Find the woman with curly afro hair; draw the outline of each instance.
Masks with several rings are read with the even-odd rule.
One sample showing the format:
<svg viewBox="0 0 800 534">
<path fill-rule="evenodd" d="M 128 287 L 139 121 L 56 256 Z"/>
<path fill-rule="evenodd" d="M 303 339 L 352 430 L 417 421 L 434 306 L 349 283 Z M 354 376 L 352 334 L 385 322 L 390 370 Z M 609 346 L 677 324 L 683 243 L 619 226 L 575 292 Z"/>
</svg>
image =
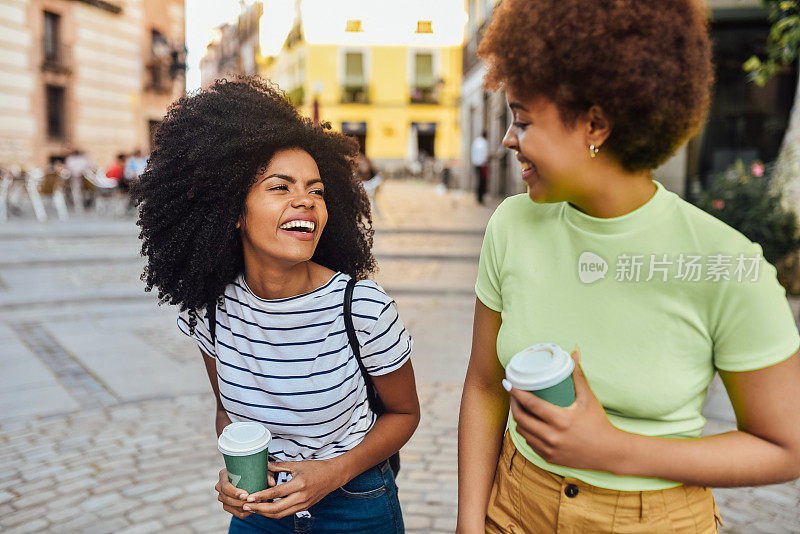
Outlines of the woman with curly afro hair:
<svg viewBox="0 0 800 534">
<path fill-rule="evenodd" d="M 496 9 L 477 52 L 487 65 L 486 86 L 504 91 L 513 119 L 502 143 L 516 154 L 528 193 L 506 199 L 490 218 L 480 258 L 472 351 L 463 392 L 459 425 L 459 534 L 485 532 L 568 533 L 717 533 L 719 514 L 709 487 L 772 484 L 800 477 L 800 337 L 773 266 L 765 261 L 759 245 L 673 194 L 652 178 L 651 170 L 665 162 L 704 122 L 713 75 L 705 9 L 695 0 L 504 0 Z M 717 372 L 731 398 L 739 430 L 701 438 L 705 420 L 701 411 L 710 383 Z M 519 355 L 507 370 L 510 360 L 527 347 L 551 344 Z M 549 396 L 551 387 L 563 388 L 560 400 Z"/>
<path fill-rule="evenodd" d="M 375 269 L 369 201 L 353 174 L 357 147 L 351 139 L 299 116 L 280 90 L 256 77 L 217 82 L 208 89 L 174 103 L 156 134 L 154 150 L 134 194 L 140 206 L 142 252 L 149 259 L 143 275 L 148 290 L 157 287 L 160 301 L 180 306 L 179 328 L 198 342 L 217 402 L 216 427 L 218 437 L 226 426 L 253 424 L 269 429 L 269 488 L 250 494 L 232 484 L 224 468 L 215 487 L 225 510 L 232 514 L 229 532 L 295 532 L 295 528 L 324 532 L 400 533 L 403 523 L 390 459 L 410 437 L 419 422 L 419 408 L 410 356 L 412 343 L 392 299 L 375 283 L 364 278 Z M 351 326 L 345 322 L 345 301 L 350 303 Z"/>
</svg>

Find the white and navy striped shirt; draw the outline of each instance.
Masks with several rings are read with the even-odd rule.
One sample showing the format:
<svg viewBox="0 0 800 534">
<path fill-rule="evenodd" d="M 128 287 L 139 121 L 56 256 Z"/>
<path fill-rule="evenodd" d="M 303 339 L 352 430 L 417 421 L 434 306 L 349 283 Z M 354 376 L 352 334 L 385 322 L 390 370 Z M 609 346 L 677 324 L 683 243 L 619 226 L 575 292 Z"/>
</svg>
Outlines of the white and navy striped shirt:
<svg viewBox="0 0 800 534">
<path fill-rule="evenodd" d="M 217 310 L 216 344 L 212 343 L 205 312 L 201 309 L 193 337 L 205 354 L 215 357 L 221 401 L 232 421 L 257 421 L 265 425 L 274 436 L 268 452 L 277 461 L 333 458 L 355 447 L 374 424 L 376 417 L 368 406 L 365 383 L 347 338 L 343 314 L 344 289 L 350 276 L 338 272 L 324 285 L 309 293 L 284 299 L 267 300 L 257 297 L 247 286 L 242 275 L 226 288 L 224 302 Z M 358 281 L 353 292 L 352 315 L 363 362 L 371 375 L 383 375 L 399 369 L 411 356 L 412 340 L 398 315 L 396 303 L 373 281 Z M 178 327 L 189 336 L 188 311 L 178 317 Z"/>
</svg>

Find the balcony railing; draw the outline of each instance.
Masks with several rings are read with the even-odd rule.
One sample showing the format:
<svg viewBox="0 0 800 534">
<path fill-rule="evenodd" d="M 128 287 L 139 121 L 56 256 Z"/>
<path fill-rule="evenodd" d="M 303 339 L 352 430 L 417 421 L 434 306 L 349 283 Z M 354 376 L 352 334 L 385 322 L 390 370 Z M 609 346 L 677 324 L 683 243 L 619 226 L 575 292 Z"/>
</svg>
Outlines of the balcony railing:
<svg viewBox="0 0 800 534">
<path fill-rule="evenodd" d="M 368 92 L 368 87 L 364 85 L 362 86 L 343 86 L 341 100 L 342 103 L 369 103 Z"/>
<path fill-rule="evenodd" d="M 439 98 L 438 91 L 434 88 L 411 87 L 410 103 L 435 104 L 439 104 Z"/>
<path fill-rule="evenodd" d="M 72 69 L 72 65 L 71 48 L 63 44 L 56 44 L 54 45 L 45 43 L 43 51 L 43 58 L 41 68 L 48 71 L 66 74 L 70 73 Z"/>
<path fill-rule="evenodd" d="M 146 65 L 147 79 L 145 85 L 145 90 L 159 93 L 168 94 L 172 92 L 173 88 L 173 79 L 170 70 L 170 63 L 158 60 L 153 60 Z"/>
</svg>

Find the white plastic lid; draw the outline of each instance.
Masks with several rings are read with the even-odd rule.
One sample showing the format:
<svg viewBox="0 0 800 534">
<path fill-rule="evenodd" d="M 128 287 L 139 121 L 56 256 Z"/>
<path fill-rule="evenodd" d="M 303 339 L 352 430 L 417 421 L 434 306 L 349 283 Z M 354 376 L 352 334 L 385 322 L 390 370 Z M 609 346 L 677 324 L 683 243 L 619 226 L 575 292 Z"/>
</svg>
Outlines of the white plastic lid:
<svg viewBox="0 0 800 534">
<path fill-rule="evenodd" d="M 261 424 L 256 422 L 233 422 L 225 427 L 219 437 L 218 442 L 218 449 L 224 454 L 231 456 L 244 456 L 257 453 L 262 451 L 268 447 L 271 440 L 271 432 Z"/>
<path fill-rule="evenodd" d="M 569 354 L 558 345 L 553 343 L 542 343 L 526 348 L 512 357 L 506 368 L 506 378 L 516 388 L 528 391 L 536 391 L 552 387 L 560 382 L 574 371 L 574 361 Z"/>
</svg>

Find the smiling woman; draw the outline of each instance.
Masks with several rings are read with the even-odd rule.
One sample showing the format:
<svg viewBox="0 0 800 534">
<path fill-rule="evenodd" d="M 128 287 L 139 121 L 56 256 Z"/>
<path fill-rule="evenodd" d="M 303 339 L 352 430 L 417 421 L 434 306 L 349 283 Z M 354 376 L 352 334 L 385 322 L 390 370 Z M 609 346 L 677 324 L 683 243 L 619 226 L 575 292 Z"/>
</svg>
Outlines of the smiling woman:
<svg viewBox="0 0 800 534">
<path fill-rule="evenodd" d="M 529 194 L 509 197 L 496 209 L 487 227 L 478 270 L 472 352 L 463 391 L 459 429 L 459 490 L 458 533 L 540 532 L 715 533 L 721 520 L 709 487 L 757 485 L 780 482 L 800 477 L 800 337 L 773 266 L 764 260 L 761 247 L 653 181 L 650 171 L 671 156 L 704 121 L 712 79 L 711 50 L 702 3 L 691 0 L 536 0 L 504 0 L 497 8 L 477 52 L 486 62 L 488 88 L 503 90 L 514 119 L 502 143 L 517 156 Z M 503 380 L 515 355 L 540 342 L 573 348 L 575 400 L 570 407 L 556 406 Z M 705 421 L 702 410 L 708 387 L 716 373 L 722 378 L 737 416 L 738 431 L 702 438 Z"/>
<path fill-rule="evenodd" d="M 324 185 L 315 161 L 306 151 L 298 148 L 277 151 L 265 169 L 257 178 L 246 199 L 243 215 L 237 225 L 241 235 L 244 255 L 254 257 L 265 253 L 274 261 L 289 266 L 303 262 L 312 256 L 325 228 L 328 218 L 326 203 L 324 197 Z M 265 273 L 247 272 L 248 266 L 246 262 L 245 273 L 264 294 L 272 294 L 277 298 L 289 297 L 295 289 L 286 285 L 285 281 Z M 249 267 L 254 270 L 263 264 L 250 261 Z M 299 288 L 308 291 L 314 287 Z"/>
<path fill-rule="evenodd" d="M 349 138 L 302 118 L 278 89 L 257 78 L 244 78 L 218 82 L 209 89 L 176 101 L 156 135 L 156 147 L 134 193 L 140 208 L 142 252 L 149 259 L 143 275 L 148 291 L 157 286 L 160 301 L 180 306 L 179 328 L 198 343 L 217 402 L 216 427 L 218 436 L 230 422 L 257 422 L 269 429 L 269 487 L 250 494 L 232 485 L 240 479 L 222 468 L 216 488 L 224 510 L 232 514 L 230 532 L 294 532 L 297 521 L 325 532 L 399 533 L 404 530 L 393 472 L 388 461 L 410 437 L 419 422 L 419 409 L 410 357 L 413 342 L 399 317 L 396 304 L 376 283 L 365 279 L 375 268 L 369 202 L 353 171 L 357 147 Z M 379 408 L 370 392 L 375 392 L 384 409 Z M 345 307 L 352 310 L 346 322 Z"/>
<path fill-rule="evenodd" d="M 197 310 L 221 295 L 226 286 L 244 269 L 243 238 L 237 230 L 253 186 L 263 174 L 276 152 L 291 148 L 301 148 L 313 160 L 316 177 L 321 178 L 328 196 L 325 203 L 328 214 L 327 231 L 319 234 L 313 252 L 314 262 L 357 278 L 363 278 L 374 270 L 370 205 L 361 188 L 353 178 L 352 161 L 358 149 L 349 138 L 331 131 L 328 126 L 315 126 L 299 114 L 276 88 L 258 78 L 244 78 L 234 82 L 220 81 L 207 90 L 179 100 L 173 105 L 156 134 L 154 150 L 135 194 L 141 203 L 139 224 L 143 241 L 142 252 L 149 259 L 143 276 L 148 288 L 158 287 L 160 301 L 180 306 L 181 310 Z M 192 313 L 189 324 L 194 325 L 196 319 Z"/>
</svg>

